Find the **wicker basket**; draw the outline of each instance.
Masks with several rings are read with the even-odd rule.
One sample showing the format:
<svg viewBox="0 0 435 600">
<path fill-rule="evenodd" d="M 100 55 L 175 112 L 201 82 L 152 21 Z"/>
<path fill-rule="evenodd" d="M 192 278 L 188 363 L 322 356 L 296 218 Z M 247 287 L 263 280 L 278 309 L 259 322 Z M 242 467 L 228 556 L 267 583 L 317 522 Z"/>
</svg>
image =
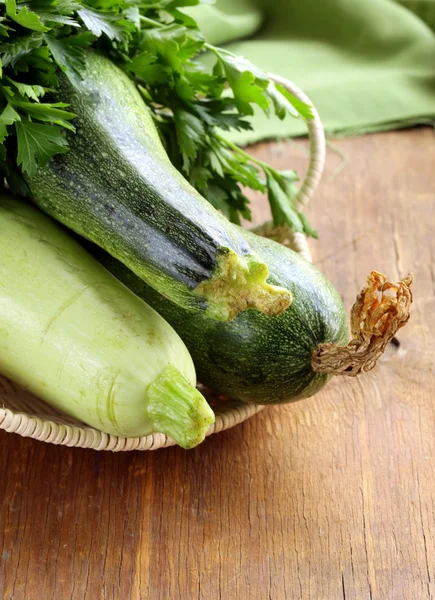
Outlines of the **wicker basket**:
<svg viewBox="0 0 435 600">
<path fill-rule="evenodd" d="M 153 450 L 174 445 L 175 441 L 162 434 L 155 434 L 138 438 L 123 438 L 103 433 L 61 413 L 7 379 L 0 376 L 0 429 L 49 443 L 101 450 L 121 451 L 134 450 Z M 314 118 L 307 122 L 310 141 L 310 160 L 306 176 L 298 193 L 298 199 L 304 204 L 308 203 L 320 179 L 324 164 L 325 150 L 324 132 L 317 113 L 313 108 Z M 263 406 L 247 404 L 215 397 L 203 391 L 215 410 L 216 416 L 215 424 L 211 426 L 207 436 L 228 429 L 246 420 L 264 408 Z M 301 234 L 291 234 L 285 232 L 285 240 L 267 224 L 261 228 L 263 234 L 284 242 L 310 261 L 311 257 L 306 238 Z M 304 102 L 312 104 L 304 93 L 292 83 L 271 73 L 271 79 L 283 86 Z"/>
</svg>

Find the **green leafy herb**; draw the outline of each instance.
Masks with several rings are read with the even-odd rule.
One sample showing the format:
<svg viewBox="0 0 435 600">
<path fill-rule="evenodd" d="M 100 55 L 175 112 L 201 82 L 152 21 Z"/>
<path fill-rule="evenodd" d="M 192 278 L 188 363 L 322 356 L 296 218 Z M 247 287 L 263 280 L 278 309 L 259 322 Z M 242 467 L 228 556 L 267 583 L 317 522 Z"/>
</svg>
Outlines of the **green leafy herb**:
<svg viewBox="0 0 435 600">
<path fill-rule="evenodd" d="M 39 15 L 29 10 L 26 5 L 17 10 L 16 0 L 5 0 L 5 3 L 7 16 L 21 26 L 28 29 L 41 32 L 47 31 L 50 29 L 42 23 Z"/>
<path fill-rule="evenodd" d="M 121 20 L 119 13 L 104 12 L 84 6 L 79 10 L 77 11 L 79 16 L 87 28 L 98 38 L 104 34 L 111 40 L 126 41 L 128 38 L 128 34 L 126 30 L 129 22 Z"/>
<path fill-rule="evenodd" d="M 74 84 L 82 77 L 87 49 L 93 47 L 107 55 L 121 67 L 135 83 L 152 112 L 162 140 L 173 163 L 200 193 L 234 222 L 250 218 L 249 202 L 243 188 L 265 192 L 269 199 L 275 223 L 316 236 L 296 202 L 296 174 L 279 172 L 224 138 L 223 131 L 251 129 L 249 119 L 256 105 L 267 114 L 283 119 L 289 116 L 311 118 L 310 107 L 301 102 L 250 62 L 223 49 L 206 43 L 194 19 L 183 12 L 183 7 L 200 4 L 201 0 L 36 0 L 5 0 L 0 6 L 0 167 L 10 186 L 23 191 L 19 176 L 20 171 L 30 174 L 57 154 L 68 151 L 66 131 L 74 132 L 73 115 L 65 104 L 59 102 L 56 93 L 62 73 Z M 214 69 L 208 71 L 198 59 L 203 52 L 211 52 L 215 59 Z"/>
<path fill-rule="evenodd" d="M 67 75 L 72 82 L 74 78 L 80 76 L 85 66 L 85 56 L 84 49 L 81 44 L 74 43 L 74 40 L 80 36 L 75 36 L 63 38 L 57 38 L 52 35 L 46 34 L 44 38 L 54 60 L 57 64 Z"/>
<path fill-rule="evenodd" d="M 35 170 L 37 160 L 39 165 L 44 166 L 52 156 L 67 151 L 67 144 L 62 132 L 48 125 L 36 123 L 26 120 L 21 120 L 16 122 L 17 142 L 18 147 L 17 164 L 22 167 L 24 171 L 31 172 Z"/>
<path fill-rule="evenodd" d="M 0 116 L 0 141 L 3 145 L 3 143 L 8 134 L 7 127 L 14 124 L 15 122 L 20 121 L 20 116 L 10 104 L 7 104 Z"/>
</svg>

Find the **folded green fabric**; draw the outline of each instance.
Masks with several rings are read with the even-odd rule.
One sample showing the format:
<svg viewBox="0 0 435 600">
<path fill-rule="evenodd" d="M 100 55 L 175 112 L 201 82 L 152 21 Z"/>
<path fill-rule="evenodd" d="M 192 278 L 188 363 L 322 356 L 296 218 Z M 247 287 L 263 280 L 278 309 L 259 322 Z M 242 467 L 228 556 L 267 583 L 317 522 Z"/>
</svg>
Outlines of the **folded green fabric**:
<svg viewBox="0 0 435 600">
<path fill-rule="evenodd" d="M 307 93 L 319 111 L 327 133 L 347 135 L 403 127 L 413 124 L 431 122 L 435 119 L 435 0 L 217 0 L 216 5 L 202 5 L 191 10 L 210 42 L 227 46 L 233 52 L 244 56 L 263 69 L 277 73 L 293 81 Z M 283 122 L 276 119 L 270 120 L 258 111 L 253 119 L 254 131 L 238 133 L 232 137 L 240 143 L 250 143 L 261 139 L 306 134 L 306 127 L 302 120 L 287 118 Z"/>
</svg>

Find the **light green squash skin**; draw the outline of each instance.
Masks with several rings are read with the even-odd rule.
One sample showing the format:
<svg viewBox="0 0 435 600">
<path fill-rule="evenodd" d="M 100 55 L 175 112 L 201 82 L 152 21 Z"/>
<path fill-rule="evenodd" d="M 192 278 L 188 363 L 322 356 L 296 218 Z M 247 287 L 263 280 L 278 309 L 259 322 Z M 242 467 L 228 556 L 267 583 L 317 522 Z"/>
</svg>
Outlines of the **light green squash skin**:
<svg viewBox="0 0 435 600">
<path fill-rule="evenodd" d="M 189 447 L 201 442 L 214 417 L 205 400 L 195 388 L 196 378 L 193 362 L 183 342 L 167 322 L 107 271 L 58 225 L 29 203 L 0 195 L 0 372 L 62 411 L 106 433 L 126 437 L 144 436 L 157 431 L 168 433 L 181 445 Z"/>
<path fill-rule="evenodd" d="M 271 282 L 289 289 L 294 297 L 291 306 L 280 316 L 266 316 L 256 311 L 249 310 L 238 315 L 231 323 L 221 323 L 210 320 L 198 311 L 184 310 L 165 299 L 138 279 L 121 265 L 106 255 L 97 254 L 104 265 L 131 289 L 160 313 L 174 328 L 186 344 L 194 361 L 198 377 L 201 382 L 220 393 L 238 400 L 263 404 L 284 403 L 311 396 L 320 390 L 328 381 L 328 375 L 314 373 L 311 367 L 311 352 L 321 343 L 346 344 L 349 340 L 347 320 L 342 301 L 334 288 L 316 268 L 296 253 L 272 241 L 246 232 L 250 246 L 268 264 Z"/>
</svg>

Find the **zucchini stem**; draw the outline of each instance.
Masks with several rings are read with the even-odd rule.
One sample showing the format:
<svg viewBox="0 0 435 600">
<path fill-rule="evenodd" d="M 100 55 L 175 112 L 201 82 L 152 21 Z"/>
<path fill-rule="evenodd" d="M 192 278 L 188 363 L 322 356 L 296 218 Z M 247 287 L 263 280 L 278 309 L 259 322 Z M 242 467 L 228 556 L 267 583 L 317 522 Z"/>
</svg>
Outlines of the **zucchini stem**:
<svg viewBox="0 0 435 600">
<path fill-rule="evenodd" d="M 334 375 L 345 375 L 353 377 L 362 372 L 370 371 L 376 364 L 388 344 L 394 337 L 398 329 L 404 326 L 409 319 L 412 300 L 412 294 L 410 287 L 413 281 L 413 275 L 409 274 L 398 283 L 391 283 L 387 281 L 387 277 L 379 272 L 374 271 L 368 276 L 366 286 L 358 296 L 351 312 L 351 327 L 352 339 L 345 347 L 333 344 L 321 344 L 312 352 L 312 368 L 316 372 Z"/>
<path fill-rule="evenodd" d="M 203 396 L 186 378 L 179 370 L 172 365 L 168 365 L 156 380 L 147 387 L 148 405 L 148 413 L 153 422 L 155 430 L 163 433 L 174 440 L 180 446 L 187 449 L 192 448 L 203 441 L 210 427 L 215 421 L 214 413 Z"/>
</svg>

